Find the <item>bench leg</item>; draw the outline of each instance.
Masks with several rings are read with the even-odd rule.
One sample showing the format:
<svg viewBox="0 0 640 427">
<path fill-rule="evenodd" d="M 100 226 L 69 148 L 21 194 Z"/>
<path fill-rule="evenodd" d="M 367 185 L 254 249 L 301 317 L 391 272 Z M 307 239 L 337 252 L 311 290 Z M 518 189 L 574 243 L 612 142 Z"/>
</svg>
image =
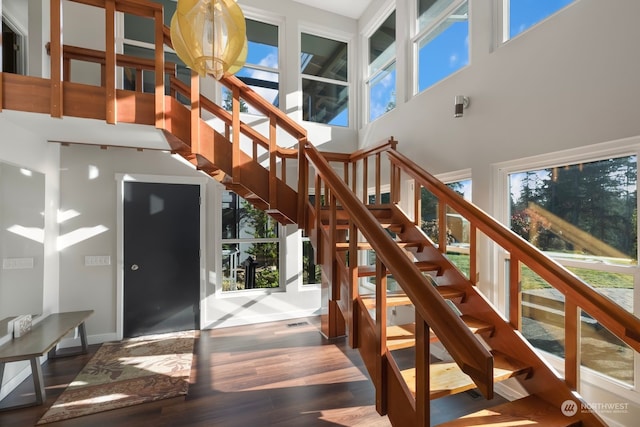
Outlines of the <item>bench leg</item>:
<svg viewBox="0 0 640 427">
<path fill-rule="evenodd" d="M 79 350 L 68 353 L 61 355 L 57 355 L 57 343 L 48 353 L 48 358 L 51 359 L 74 356 L 81 354 L 88 354 L 88 343 L 87 339 L 85 323 L 83 322 L 77 326 L 77 330 L 81 340 L 81 347 Z"/>
<path fill-rule="evenodd" d="M 36 404 L 40 405 L 43 404 L 46 399 L 46 392 L 45 390 L 43 376 L 41 367 L 39 357 L 34 357 L 30 359 L 36 399 Z"/>
<path fill-rule="evenodd" d="M 82 353 L 86 354 L 88 352 L 88 348 L 86 330 L 85 324 L 83 321 L 78 327 L 78 329 L 81 341 Z"/>
</svg>

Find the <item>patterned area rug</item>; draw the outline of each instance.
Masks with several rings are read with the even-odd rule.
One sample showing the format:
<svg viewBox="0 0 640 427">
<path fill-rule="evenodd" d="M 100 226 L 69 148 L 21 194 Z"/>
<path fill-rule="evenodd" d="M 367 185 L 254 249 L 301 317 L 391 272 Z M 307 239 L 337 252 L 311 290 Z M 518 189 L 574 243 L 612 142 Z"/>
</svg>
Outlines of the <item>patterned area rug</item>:
<svg viewBox="0 0 640 427">
<path fill-rule="evenodd" d="M 111 343 L 104 343 L 89 362 L 37 423 L 38 425 L 134 405 L 187 394 L 193 354 L 195 331 L 180 332 L 140 337 Z"/>
</svg>

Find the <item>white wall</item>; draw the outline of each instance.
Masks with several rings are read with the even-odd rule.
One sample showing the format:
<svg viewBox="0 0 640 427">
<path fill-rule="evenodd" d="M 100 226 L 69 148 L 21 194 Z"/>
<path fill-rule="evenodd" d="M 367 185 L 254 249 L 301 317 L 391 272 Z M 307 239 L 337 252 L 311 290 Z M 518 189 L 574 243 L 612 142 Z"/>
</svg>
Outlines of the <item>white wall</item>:
<svg viewBox="0 0 640 427">
<path fill-rule="evenodd" d="M 44 227 L 43 258 L 34 257 L 34 264 L 41 275 L 39 289 L 40 295 L 36 298 L 40 305 L 39 309 L 20 300 L 31 295 L 36 289 L 21 288 L 17 282 L 25 276 L 31 278 L 36 270 L 14 270 L 11 275 L 3 274 L 0 283 L 2 298 L 14 299 L 19 307 L 37 310 L 32 314 L 55 312 L 58 308 L 59 268 L 56 246 L 58 231 L 56 219 L 59 196 L 58 190 L 59 182 L 59 152 L 56 144 L 50 144 L 30 131 L 14 124 L 7 117 L 7 113 L 1 113 L 0 118 L 0 127 L 2 134 L 2 143 L 0 143 L 0 161 L 44 174 L 44 200 L 38 203 L 39 208 L 44 208 Z M 29 375 L 28 362 L 7 364 L 5 371 L 0 399 Z M 31 257 L 31 249 L 21 248 L 29 252 L 15 252 L 15 248 L 10 248 L 8 252 L 3 252 L 6 256 Z M 3 309 L 0 313 L 0 319 L 11 314 Z M 0 331 L 0 340 L 7 337 Z M 3 291 L 7 289 L 12 291 L 10 295 Z M 2 185 L 11 186 L 11 181 Z M 38 286 L 34 282 L 28 286 Z M 3 300 L 3 307 L 7 303 Z"/>
</svg>

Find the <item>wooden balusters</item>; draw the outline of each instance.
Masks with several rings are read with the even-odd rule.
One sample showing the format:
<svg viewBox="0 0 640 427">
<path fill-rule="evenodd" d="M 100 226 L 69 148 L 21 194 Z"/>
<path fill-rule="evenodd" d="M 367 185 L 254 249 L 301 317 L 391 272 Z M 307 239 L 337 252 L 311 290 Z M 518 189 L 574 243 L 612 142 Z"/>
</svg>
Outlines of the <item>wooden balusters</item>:
<svg viewBox="0 0 640 427">
<path fill-rule="evenodd" d="M 513 328 L 520 330 L 522 325 L 522 306 L 521 283 L 521 264 L 519 259 L 512 253 L 509 263 L 509 306 L 508 310 L 509 312 L 509 321 Z"/>
<path fill-rule="evenodd" d="M 63 115 L 63 84 L 62 79 L 63 75 L 62 64 L 62 0 L 51 0 L 50 4 L 51 24 L 51 40 L 50 45 L 51 67 L 51 73 L 50 77 L 51 85 L 51 101 L 50 108 L 52 117 L 61 118 Z"/>
</svg>

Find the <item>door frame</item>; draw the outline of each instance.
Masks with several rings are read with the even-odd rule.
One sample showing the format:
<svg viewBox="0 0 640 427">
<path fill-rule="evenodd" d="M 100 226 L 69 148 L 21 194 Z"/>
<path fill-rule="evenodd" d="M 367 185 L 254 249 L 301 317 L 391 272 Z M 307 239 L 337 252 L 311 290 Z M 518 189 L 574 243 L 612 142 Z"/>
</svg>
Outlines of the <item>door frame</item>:
<svg viewBox="0 0 640 427">
<path fill-rule="evenodd" d="M 124 313 L 123 309 L 124 305 L 124 182 L 131 182 L 173 184 L 196 185 L 200 186 L 200 261 L 199 265 L 200 297 L 200 329 L 204 328 L 204 321 L 207 317 L 205 300 L 206 296 L 206 277 L 204 273 L 206 269 L 206 220 L 205 216 L 206 210 L 206 184 L 209 179 L 196 177 L 135 174 L 115 174 L 117 184 L 116 219 L 117 227 L 116 258 L 116 330 L 117 340 L 123 340 Z"/>
</svg>

